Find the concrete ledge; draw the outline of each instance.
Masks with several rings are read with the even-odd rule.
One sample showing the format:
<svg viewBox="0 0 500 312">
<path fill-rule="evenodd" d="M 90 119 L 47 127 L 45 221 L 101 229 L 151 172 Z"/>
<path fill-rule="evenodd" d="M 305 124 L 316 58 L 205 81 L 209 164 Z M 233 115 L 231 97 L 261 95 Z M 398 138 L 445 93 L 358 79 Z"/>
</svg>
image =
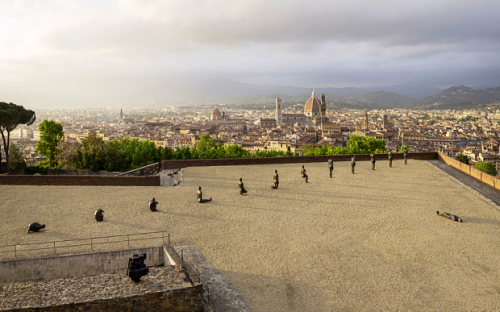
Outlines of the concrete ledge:
<svg viewBox="0 0 500 312">
<path fill-rule="evenodd" d="M 214 159 L 199 159 L 177 160 L 164 160 L 162 163 L 162 170 L 166 170 L 180 168 L 202 166 L 223 166 L 246 165 L 284 164 L 291 163 L 303 163 L 326 162 L 330 159 L 332 159 L 336 162 L 341 161 L 350 161 L 354 154 L 348 154 L 344 155 L 307 156 L 277 157 L 251 158 L 236 158 Z M 408 159 L 424 160 L 437 159 L 438 156 L 436 152 L 422 152 L 418 153 L 408 153 Z M 356 154 L 357 161 L 370 161 L 370 154 Z M 378 161 L 387 161 L 388 157 L 387 152 L 383 154 L 375 154 L 375 159 Z M 403 153 L 394 153 L 393 156 L 393 160 L 404 159 Z"/>
</svg>

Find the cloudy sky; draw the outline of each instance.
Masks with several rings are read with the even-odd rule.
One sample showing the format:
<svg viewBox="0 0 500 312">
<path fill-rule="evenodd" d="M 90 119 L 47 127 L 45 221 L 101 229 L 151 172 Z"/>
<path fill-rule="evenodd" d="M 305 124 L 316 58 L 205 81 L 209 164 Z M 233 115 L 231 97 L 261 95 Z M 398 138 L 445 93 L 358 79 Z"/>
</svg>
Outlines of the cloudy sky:
<svg viewBox="0 0 500 312">
<path fill-rule="evenodd" d="M 245 83 L 327 87 L 366 86 L 394 84 L 422 84 L 444 87 L 459 84 L 473 86 L 500 85 L 500 0 L 423 0 L 413 1 L 391 0 L 167 0 L 58 0 L 22 1 L 0 0 L 0 101 L 9 101 L 28 106 L 40 106 L 55 100 L 61 101 L 90 96 L 96 101 L 170 81 L 178 77 L 221 77 Z"/>
</svg>

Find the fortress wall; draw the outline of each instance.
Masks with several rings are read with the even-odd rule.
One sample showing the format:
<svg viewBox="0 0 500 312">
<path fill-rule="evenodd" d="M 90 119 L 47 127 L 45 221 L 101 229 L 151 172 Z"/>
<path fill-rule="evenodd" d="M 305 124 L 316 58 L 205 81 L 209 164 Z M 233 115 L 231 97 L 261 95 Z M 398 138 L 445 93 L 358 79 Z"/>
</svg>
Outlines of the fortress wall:
<svg viewBox="0 0 500 312">
<path fill-rule="evenodd" d="M 57 185 L 80 186 L 160 186 L 160 176 L 143 176 L 145 177 L 129 176 L 120 177 L 114 176 L 57 176 L 35 175 L 5 175 L 0 177 L 0 185 Z"/>
<path fill-rule="evenodd" d="M 449 165 L 454 167 L 471 176 L 487 184 L 500 190 L 500 182 L 498 178 L 487 173 L 479 170 L 471 166 L 458 161 L 458 160 L 452 158 L 441 153 L 438 153 L 438 159 L 444 162 Z"/>
<path fill-rule="evenodd" d="M 246 165 L 284 164 L 295 163 L 304 163 L 325 162 L 329 159 L 333 159 L 335 162 L 344 161 L 350 161 L 353 155 L 354 154 L 348 154 L 346 155 L 307 156 L 276 157 L 254 158 L 237 158 L 215 159 L 199 159 L 177 160 L 164 160 L 162 163 L 162 170 L 168 170 L 187 167 L 208 166 L 223 166 Z M 408 153 L 408 159 L 424 160 L 431 159 L 437 159 L 437 152 L 421 152 L 419 153 Z M 370 154 L 356 154 L 357 161 L 370 161 Z M 387 161 L 388 157 L 387 154 L 375 154 L 375 159 L 378 161 Z M 401 153 L 393 153 L 393 160 L 403 160 L 403 154 Z"/>
</svg>

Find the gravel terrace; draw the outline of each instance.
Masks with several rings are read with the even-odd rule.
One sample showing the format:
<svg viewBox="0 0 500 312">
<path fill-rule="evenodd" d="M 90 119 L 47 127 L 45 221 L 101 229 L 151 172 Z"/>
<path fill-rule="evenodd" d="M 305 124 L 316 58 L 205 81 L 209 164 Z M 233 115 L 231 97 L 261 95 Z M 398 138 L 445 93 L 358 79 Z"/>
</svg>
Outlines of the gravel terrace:
<svg viewBox="0 0 500 312">
<path fill-rule="evenodd" d="M 196 245 L 206 257 L 240 291 L 252 311 L 357 311 L 361 310 L 408 311 L 437 310 L 458 311 L 481 310 L 500 310 L 500 213 L 497 207 L 479 197 L 425 161 L 409 160 L 406 167 L 402 161 L 394 161 L 392 170 L 386 161 L 378 161 L 376 171 L 371 171 L 371 162 L 358 162 L 355 175 L 351 175 L 349 162 L 335 162 L 334 178 L 330 179 L 326 162 L 305 164 L 310 184 L 304 184 L 300 176 L 301 164 L 218 167 L 196 167 L 183 169 L 183 187 L 134 187 L 0 186 L 0 244 L 15 244 L 167 230 L 183 245 Z M 47 224 L 47 228 L 39 233 L 26 234 L 27 224 L 34 221 Z M 214 197 L 212 202 L 203 204 L 196 203 L 196 190 L 200 184 L 205 197 Z M 436 215 L 437 210 L 459 215 L 464 223 L 455 222 Z M 281 174 L 279 190 L 271 190 L 274 168 Z M 92 216 L 98 207 L 104 210 L 105 222 L 97 223 Z M 148 202 L 154 196 L 159 203 L 159 212 L 149 212 Z M 237 184 L 241 176 L 249 195 L 239 195 Z M 6 256 L 0 248 L 0 256 Z"/>
</svg>

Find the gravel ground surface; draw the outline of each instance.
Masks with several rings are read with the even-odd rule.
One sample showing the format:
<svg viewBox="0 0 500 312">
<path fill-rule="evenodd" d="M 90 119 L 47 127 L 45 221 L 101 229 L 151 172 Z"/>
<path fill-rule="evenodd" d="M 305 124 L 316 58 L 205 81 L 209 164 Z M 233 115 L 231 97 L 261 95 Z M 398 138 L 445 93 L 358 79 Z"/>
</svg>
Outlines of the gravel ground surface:
<svg viewBox="0 0 500 312">
<path fill-rule="evenodd" d="M 197 167 L 184 169 L 183 187 L 173 188 L 151 187 L 98 187 L 0 186 L 0 244 L 22 243 L 167 230 L 183 245 L 195 244 L 206 257 L 240 292 L 253 311 L 332 311 L 337 310 L 440 311 L 500 310 L 500 213 L 495 207 L 452 180 L 425 161 L 409 160 L 406 167 L 402 161 L 394 161 L 392 170 L 385 161 L 378 161 L 376 171 L 371 171 L 371 162 L 358 162 L 353 176 L 348 162 L 335 163 L 334 178 L 330 179 L 326 163 L 305 164 L 310 183 L 305 184 L 300 176 L 301 164 L 221 167 Z M 47 224 L 47 228 L 39 233 L 26 234 L 27 224 L 34 221 Z M 436 215 L 437 210 L 456 214 L 464 220 L 462 224 Z M 212 202 L 202 204 L 196 203 L 196 189 L 201 185 L 204 197 L 214 197 Z M 97 224 L 92 214 L 98 207 L 104 210 L 105 221 Z M 280 173 L 279 190 L 271 189 L 274 168 Z M 153 196 L 159 201 L 158 212 L 149 211 L 148 202 Z M 241 176 L 249 193 L 239 196 L 237 183 Z"/>
<path fill-rule="evenodd" d="M 80 278 L 66 278 L 43 281 L 22 282 L 0 285 L 0 310 L 27 307 L 42 307 L 97 300 L 120 297 L 127 297 L 137 295 L 160 292 L 179 288 L 190 287 L 190 283 L 186 282 L 179 276 L 179 272 L 172 267 L 166 267 L 162 268 L 150 268 L 148 275 L 142 277 L 139 283 L 132 282 L 129 277 L 122 273 L 110 274 L 104 274 Z"/>
</svg>

